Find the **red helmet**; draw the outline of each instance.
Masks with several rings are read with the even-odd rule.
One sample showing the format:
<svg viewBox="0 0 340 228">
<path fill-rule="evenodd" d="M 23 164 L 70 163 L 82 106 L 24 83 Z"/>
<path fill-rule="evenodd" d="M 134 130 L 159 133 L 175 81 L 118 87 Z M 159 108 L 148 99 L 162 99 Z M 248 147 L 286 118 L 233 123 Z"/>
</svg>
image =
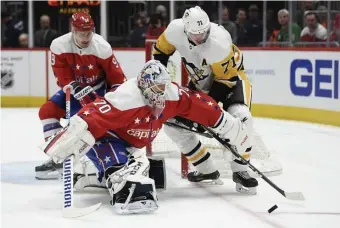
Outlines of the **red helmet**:
<svg viewBox="0 0 340 228">
<path fill-rule="evenodd" d="M 95 25 L 94 26 L 94 22 L 92 19 L 90 15 L 84 12 L 76 12 L 78 13 L 74 13 L 71 18 L 71 24 L 76 30 L 81 31 L 93 30 Z"/>
</svg>

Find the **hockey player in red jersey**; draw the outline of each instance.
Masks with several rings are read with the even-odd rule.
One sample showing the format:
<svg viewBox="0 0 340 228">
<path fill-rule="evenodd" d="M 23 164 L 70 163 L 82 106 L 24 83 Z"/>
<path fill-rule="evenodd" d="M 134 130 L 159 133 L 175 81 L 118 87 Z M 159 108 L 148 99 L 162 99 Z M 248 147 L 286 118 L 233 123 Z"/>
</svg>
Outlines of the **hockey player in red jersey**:
<svg viewBox="0 0 340 228">
<path fill-rule="evenodd" d="M 54 40 L 50 46 L 51 54 L 51 63 L 57 84 L 62 88 L 66 85 L 72 83 L 76 83 L 78 87 L 71 100 L 71 115 L 74 115 L 82 107 L 78 100 L 80 100 L 85 92 L 92 89 L 99 95 L 103 96 L 107 90 L 116 87 L 125 81 L 125 76 L 121 68 L 114 55 L 110 44 L 99 35 L 94 32 L 95 25 L 90 15 L 83 12 L 77 12 L 71 16 L 71 25 L 72 31 Z M 45 140 L 62 128 L 59 120 L 65 116 L 65 94 L 61 89 L 45 103 L 40 107 L 39 116 L 42 122 Z M 56 175 L 49 175 L 51 172 L 62 167 L 55 164 L 50 160 L 40 166 L 36 167 L 36 178 L 41 179 L 51 179 L 56 178 Z"/>
<path fill-rule="evenodd" d="M 158 209 L 155 185 L 155 180 L 149 177 L 150 163 L 142 149 L 156 137 L 164 122 L 175 116 L 180 116 L 210 127 L 223 138 L 227 140 L 239 150 L 244 150 L 244 144 L 249 138 L 243 122 L 239 119 L 222 110 L 214 100 L 206 94 L 181 87 L 170 81 L 170 76 L 167 70 L 159 61 L 151 60 L 144 67 L 138 76 L 125 82 L 113 92 L 109 92 L 103 97 L 98 97 L 80 110 L 77 114 L 71 117 L 69 125 L 50 138 L 42 148 L 46 154 L 53 158 L 57 163 L 62 162 L 69 156 L 74 154 L 76 159 L 86 155 L 96 164 L 100 176 L 105 175 L 106 184 L 112 199 L 111 203 L 118 213 L 131 213 L 150 212 Z M 119 146 L 119 150 L 107 151 L 97 151 L 96 156 L 89 156 L 89 151 L 99 139 L 106 136 L 108 132 L 116 138 L 115 147 Z M 118 162 L 117 155 L 126 158 L 127 162 Z"/>
</svg>

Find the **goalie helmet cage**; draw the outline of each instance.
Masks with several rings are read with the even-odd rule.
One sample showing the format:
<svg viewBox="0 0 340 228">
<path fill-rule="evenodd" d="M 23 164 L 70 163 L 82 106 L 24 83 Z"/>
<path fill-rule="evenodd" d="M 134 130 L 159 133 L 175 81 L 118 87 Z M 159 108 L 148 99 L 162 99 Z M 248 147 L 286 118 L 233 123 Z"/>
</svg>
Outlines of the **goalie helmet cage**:
<svg viewBox="0 0 340 228">
<path fill-rule="evenodd" d="M 251 157 L 251 163 L 259 169 L 260 171 L 268 176 L 280 175 L 282 171 L 282 165 L 275 159 L 274 152 L 268 150 L 259 134 L 254 129 L 253 138 L 253 147 Z M 147 146 L 146 150 L 148 155 L 160 156 L 173 158 L 176 157 L 181 157 L 181 174 L 184 179 L 191 169 L 191 165 L 189 165 L 187 159 L 179 150 L 175 143 L 161 130 L 152 143 Z M 201 136 L 199 136 L 200 141 L 203 143 L 212 156 L 217 169 L 221 172 L 221 177 L 227 177 L 229 178 L 233 175 L 230 167 L 230 162 L 232 159 L 232 155 L 230 151 L 228 151 L 214 139 Z M 182 75 L 175 81 L 185 87 L 188 83 L 188 76 L 186 70 L 181 61 L 178 54 L 177 59 L 172 59 L 173 56 L 169 59 L 172 64 L 168 64 L 168 68 L 170 73 L 175 70 L 169 68 L 180 67 L 179 71 Z M 146 62 L 153 59 L 152 51 L 157 39 L 156 37 L 147 37 L 145 45 L 145 58 Z M 252 171 L 250 173 L 256 176 Z"/>
</svg>

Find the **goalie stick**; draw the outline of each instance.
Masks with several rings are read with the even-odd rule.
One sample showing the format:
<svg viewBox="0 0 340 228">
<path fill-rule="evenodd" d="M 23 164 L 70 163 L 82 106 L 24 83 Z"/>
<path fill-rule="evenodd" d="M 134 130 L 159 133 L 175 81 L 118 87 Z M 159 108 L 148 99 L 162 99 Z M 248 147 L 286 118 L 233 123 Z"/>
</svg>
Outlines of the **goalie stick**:
<svg viewBox="0 0 340 228">
<path fill-rule="evenodd" d="M 64 162 L 63 167 L 63 198 L 64 196 L 63 208 L 62 213 L 63 217 L 70 218 L 74 218 L 86 215 L 91 213 L 99 209 L 102 203 L 101 202 L 97 204 L 88 207 L 82 208 L 78 208 L 74 207 L 73 194 L 73 167 L 74 155 L 69 156 Z M 72 87 L 70 86 L 65 86 L 64 91 L 66 95 L 66 118 L 69 122 L 70 116 L 71 106 L 70 101 L 71 91 Z"/>
<path fill-rule="evenodd" d="M 261 172 L 248 161 L 245 159 L 237 152 L 234 149 L 226 140 L 219 137 L 219 135 L 209 128 L 205 126 L 201 125 L 199 126 L 201 126 L 208 132 L 221 144 L 230 151 L 235 156 L 240 159 L 246 164 L 247 164 L 249 168 L 253 171 L 261 178 L 277 191 L 286 198 L 292 200 L 306 200 L 301 192 L 287 192 L 285 191 L 280 188 L 269 179 Z"/>
</svg>

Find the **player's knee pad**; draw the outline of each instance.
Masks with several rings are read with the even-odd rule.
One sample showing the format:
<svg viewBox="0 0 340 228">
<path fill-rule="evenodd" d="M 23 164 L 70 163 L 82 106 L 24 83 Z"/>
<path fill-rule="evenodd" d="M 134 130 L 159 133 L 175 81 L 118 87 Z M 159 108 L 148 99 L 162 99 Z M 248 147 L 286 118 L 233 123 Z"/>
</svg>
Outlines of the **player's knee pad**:
<svg viewBox="0 0 340 228">
<path fill-rule="evenodd" d="M 244 145 L 243 146 L 244 149 L 241 151 L 237 151 L 247 160 L 249 160 L 251 155 L 252 144 L 252 140 L 253 124 L 253 118 L 248 107 L 246 105 L 242 104 L 232 104 L 227 110 L 230 114 L 236 118 L 240 119 L 244 125 L 244 130 L 248 136 L 250 140 L 246 140 Z"/>
<path fill-rule="evenodd" d="M 238 118 L 246 125 L 249 132 L 251 133 L 253 130 L 253 118 L 249 109 L 250 108 L 243 104 L 231 104 L 227 110 L 228 114 L 229 113 L 236 118 Z"/>
<path fill-rule="evenodd" d="M 70 118 L 70 124 L 54 135 L 45 143 L 41 147 L 46 154 L 53 158 L 56 163 L 60 163 L 64 161 L 68 157 L 71 155 L 75 155 L 76 159 L 79 159 L 85 155 L 95 143 L 95 139 L 92 135 L 87 129 L 88 125 L 83 119 L 76 115 Z"/>
<path fill-rule="evenodd" d="M 246 107 L 246 106 L 239 104 L 235 104 L 228 108 L 228 112 L 224 111 L 222 116 L 216 126 L 211 129 L 213 130 L 223 138 L 229 140 L 230 145 L 234 146 L 238 153 L 243 154 L 247 149 L 247 148 L 251 147 L 252 122 L 252 118 L 250 113 Z"/>
</svg>

